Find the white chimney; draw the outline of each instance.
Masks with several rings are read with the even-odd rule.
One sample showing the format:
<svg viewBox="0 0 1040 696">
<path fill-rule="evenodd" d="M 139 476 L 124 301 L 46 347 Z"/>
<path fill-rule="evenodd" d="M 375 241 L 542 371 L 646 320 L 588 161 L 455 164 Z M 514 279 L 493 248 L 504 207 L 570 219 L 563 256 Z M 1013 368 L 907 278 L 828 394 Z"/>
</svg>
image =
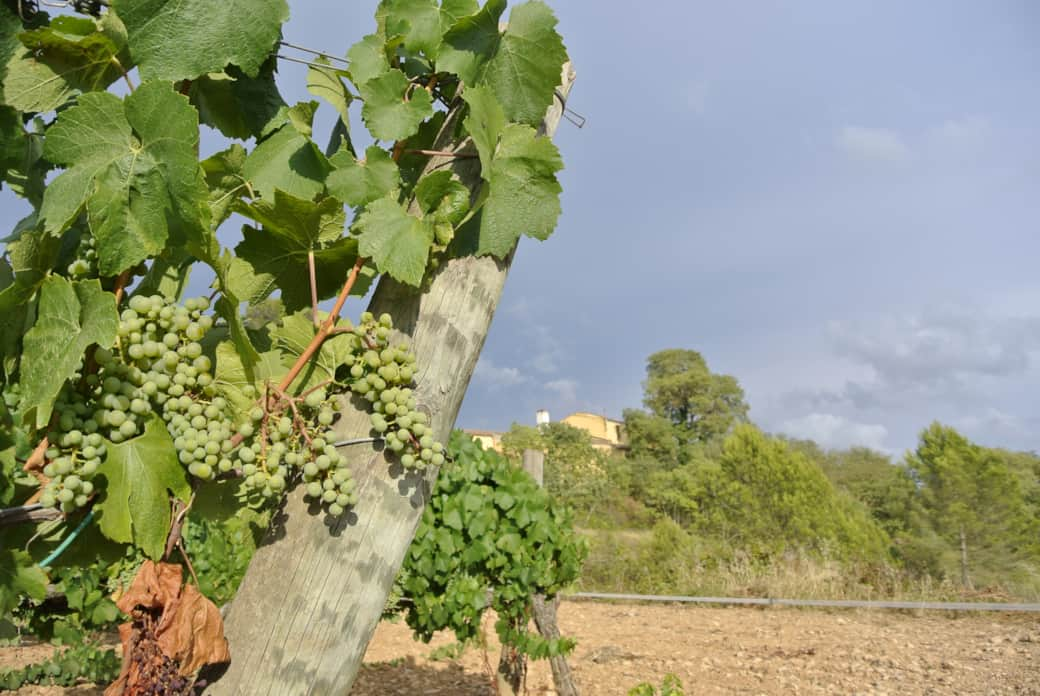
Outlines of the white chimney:
<svg viewBox="0 0 1040 696">
<path fill-rule="evenodd" d="M 541 427 L 541 426 L 549 424 L 550 420 L 550 415 L 548 411 L 544 409 L 539 409 L 541 410 L 536 411 L 536 426 Z"/>
</svg>

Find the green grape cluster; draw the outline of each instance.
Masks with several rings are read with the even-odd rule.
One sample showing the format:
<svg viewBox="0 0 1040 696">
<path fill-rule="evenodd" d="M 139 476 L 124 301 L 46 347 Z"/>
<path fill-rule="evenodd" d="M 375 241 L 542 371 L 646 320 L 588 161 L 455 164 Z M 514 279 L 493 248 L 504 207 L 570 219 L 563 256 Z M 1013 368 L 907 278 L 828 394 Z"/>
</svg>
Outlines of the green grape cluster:
<svg viewBox="0 0 1040 696">
<path fill-rule="evenodd" d="M 96 373 L 76 374 L 61 390 L 53 410 L 58 414 L 48 435 L 49 446 L 44 474 L 49 478 L 40 502 L 49 507 L 60 504 L 63 511 L 70 512 L 84 505 L 93 491 L 91 481 L 105 454 L 104 442 L 120 443 L 141 433 L 147 419 L 157 412 L 167 422 L 180 458 L 192 474 L 202 479 L 212 479 L 215 462 L 208 458 L 214 442 L 225 452 L 229 450 L 232 425 L 225 414 L 227 403 L 215 395 L 210 359 L 202 354 L 201 340 L 212 325 L 212 317 L 202 313 L 209 307 L 206 298 L 187 300 L 182 307 L 168 302 L 159 296 L 134 296 L 121 314 L 115 349 L 97 348 L 92 355 Z M 201 426 L 207 437 L 199 453 L 198 434 L 190 426 Z"/>
<path fill-rule="evenodd" d="M 267 499 L 280 495 L 296 472 L 301 472 L 306 496 L 325 505 L 330 515 L 337 516 L 356 503 L 355 485 L 345 459 L 333 445 L 330 427 L 336 418 L 336 401 L 329 398 L 324 387 L 318 386 L 297 397 L 274 398 L 268 411 L 258 406 L 251 411 L 249 420 L 238 427 L 238 434 L 245 442 L 234 454 L 244 478 L 245 489 Z"/>
<path fill-rule="evenodd" d="M 384 438 L 387 448 L 398 456 L 402 465 L 408 469 L 424 469 L 428 464 L 443 465 L 442 445 L 434 439 L 427 415 L 416 409 L 417 403 L 410 386 L 414 373 L 416 359 L 413 353 L 401 346 L 390 346 L 390 337 L 393 326 L 390 314 L 383 314 L 377 319 L 369 312 L 364 312 L 359 323 L 354 329 L 352 339 L 354 351 L 346 360 L 351 380 L 349 387 L 354 394 L 368 401 L 373 411 L 370 417 L 373 430 Z"/>
<path fill-rule="evenodd" d="M 77 247 L 74 253 L 74 260 L 67 266 L 67 273 L 73 280 L 98 276 L 98 259 L 95 241 L 92 234 L 84 232 L 80 237 Z"/>
</svg>

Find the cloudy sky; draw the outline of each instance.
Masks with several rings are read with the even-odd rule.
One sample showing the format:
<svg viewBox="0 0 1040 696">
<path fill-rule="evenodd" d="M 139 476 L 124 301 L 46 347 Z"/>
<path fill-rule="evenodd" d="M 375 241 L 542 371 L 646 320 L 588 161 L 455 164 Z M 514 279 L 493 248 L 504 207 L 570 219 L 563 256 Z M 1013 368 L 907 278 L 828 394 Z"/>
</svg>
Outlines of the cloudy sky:
<svg viewBox="0 0 1040 696">
<path fill-rule="evenodd" d="M 752 419 L 766 430 L 815 439 L 825 446 L 867 445 L 897 454 L 914 445 L 916 433 L 934 419 L 951 424 L 983 443 L 1040 451 L 1040 272 L 1040 42 L 1040 6 L 1030 2 L 680 2 L 634 3 L 555 0 L 561 30 L 579 75 L 569 104 L 589 120 L 583 130 L 562 123 L 557 139 L 565 159 L 563 217 L 548 242 L 523 241 L 457 425 L 506 430 L 512 421 L 532 423 L 536 408 L 548 408 L 555 419 L 579 409 L 619 417 L 623 408 L 639 406 L 646 356 L 665 347 L 700 350 L 713 370 L 735 375 L 747 392 Z M 371 29 L 375 2 L 294 1 L 285 39 L 340 54 Z M 284 62 L 278 80 L 287 99 L 306 99 L 304 68 Z M 23 211 L 3 192 L 0 224 L 9 229 Z"/>
</svg>

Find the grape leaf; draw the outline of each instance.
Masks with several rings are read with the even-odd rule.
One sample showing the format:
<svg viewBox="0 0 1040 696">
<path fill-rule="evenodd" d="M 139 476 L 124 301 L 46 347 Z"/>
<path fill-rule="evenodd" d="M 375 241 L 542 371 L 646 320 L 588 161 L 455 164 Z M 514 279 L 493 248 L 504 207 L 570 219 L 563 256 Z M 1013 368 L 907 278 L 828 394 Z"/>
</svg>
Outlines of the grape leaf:
<svg viewBox="0 0 1040 696">
<path fill-rule="evenodd" d="M 280 38 L 281 25 L 290 17 L 286 0 L 227 0 L 217 3 L 206 0 L 114 0 L 113 8 L 122 19 L 128 31 L 131 53 L 144 79 L 163 79 L 170 80 L 193 79 L 204 74 L 223 71 L 228 64 L 238 66 L 249 76 L 255 77 Z"/>
<path fill-rule="evenodd" d="M 274 77 L 275 60 L 271 59 L 255 77 L 248 76 L 234 66 L 229 67 L 226 72 L 209 73 L 192 80 L 188 95 L 192 104 L 198 109 L 200 122 L 215 128 L 228 137 L 244 140 L 260 136 L 271 121 L 277 117 L 282 108 L 286 106 L 278 90 Z"/>
<path fill-rule="evenodd" d="M 315 201 L 297 198 L 283 191 L 275 189 L 273 200 L 258 199 L 249 203 L 238 201 L 232 206 L 235 211 L 263 225 L 266 230 L 290 237 L 309 249 L 316 250 L 322 245 L 339 239 L 343 234 L 345 222 L 345 214 L 341 204 L 336 199 L 328 197 Z"/>
<path fill-rule="evenodd" d="M 509 124 L 504 128 L 499 148 L 489 170 L 483 173 L 489 187 L 480 218 L 478 255 L 490 254 L 503 259 L 514 246 L 522 233 L 544 241 L 552 233 L 561 210 L 559 200 L 561 188 L 555 175 L 563 166 L 558 150 L 549 138 L 537 135 L 534 129 L 527 125 Z"/>
<path fill-rule="evenodd" d="M 276 381 L 287 372 L 277 351 L 267 351 L 259 354 L 259 358 L 251 371 L 242 362 L 236 347 L 229 340 L 218 344 L 216 351 L 216 367 L 214 375 L 214 383 L 222 396 L 226 398 L 237 413 L 247 413 L 254 406 L 259 392 L 255 390 L 268 380 Z"/>
<path fill-rule="evenodd" d="M 368 205 L 355 223 L 353 229 L 358 236 L 359 252 L 374 261 L 379 272 L 388 274 L 397 280 L 418 287 L 424 275 L 433 238 L 433 227 L 429 222 L 409 214 L 392 194 Z"/>
<path fill-rule="evenodd" d="M 275 289 L 279 289 L 288 312 L 310 305 L 308 253 L 314 251 L 318 297 L 324 299 L 335 295 L 357 258 L 357 240 L 341 236 L 345 219 L 341 204 L 331 197 L 315 202 L 296 198 L 276 189 L 273 203 L 261 199 L 250 204 L 238 203 L 235 209 L 265 225 L 262 231 L 246 225 L 243 229 L 243 240 L 236 248 L 237 257 L 231 267 L 228 281 L 235 296 L 252 303 L 266 299 Z M 367 282 L 358 282 L 353 290 L 354 294 L 364 294 Z"/>
<path fill-rule="evenodd" d="M 368 81 L 389 71 L 391 66 L 387 56 L 384 37 L 376 34 L 372 34 L 364 37 L 350 48 L 347 53 L 352 81 L 358 88 Z"/>
<path fill-rule="evenodd" d="M 312 120 L 316 103 L 298 104 L 287 111 L 285 121 L 275 130 L 258 144 L 242 164 L 242 173 L 260 195 L 271 196 L 276 188 L 299 198 L 309 199 L 323 191 L 325 179 L 332 167 L 324 155 L 310 137 Z"/>
<path fill-rule="evenodd" d="M 2 92 L 3 102 L 24 112 L 44 112 L 56 109 L 78 93 L 105 89 L 131 67 L 126 48 L 125 28 L 114 14 L 107 13 L 100 21 L 70 16 L 58 16 L 48 25 L 22 33 L 19 37 L 25 48 L 8 61 Z"/>
<path fill-rule="evenodd" d="M 514 8 L 505 31 L 498 33 L 498 20 L 505 6 L 504 0 L 490 0 L 481 11 L 456 23 L 445 36 L 437 68 L 457 73 L 466 84 L 489 87 L 501 103 L 509 121 L 538 126 L 552 101 L 554 89 L 560 84 L 562 67 L 568 58 L 562 39 L 555 29 L 557 21 L 549 7 L 537 0 L 532 0 Z"/>
<path fill-rule="evenodd" d="M 487 0 L 483 8 L 473 14 L 459 18 L 445 34 L 437 65 L 439 70 L 455 73 L 469 85 L 475 85 L 480 74 L 480 70 L 495 53 L 501 41 L 499 26 L 500 19 L 507 6 L 506 0 Z"/>
<path fill-rule="evenodd" d="M 247 156 L 245 148 L 238 144 L 233 144 L 227 149 L 217 153 L 202 161 L 201 165 L 209 192 L 209 204 L 211 215 L 211 224 L 214 229 L 220 226 L 231 214 L 231 207 L 235 200 L 248 191 L 249 185 L 243 173 L 243 166 Z"/>
<path fill-rule="evenodd" d="M 171 494 L 186 503 L 191 495 L 191 487 L 184 470 L 178 459 L 173 442 L 163 422 L 154 414 L 145 424 L 144 434 L 121 443 L 106 443 L 108 454 L 98 470 L 107 480 L 104 497 L 94 507 L 99 514 L 99 526 L 104 535 L 116 542 L 134 544 L 153 560 L 162 557 L 171 521 L 169 498 Z"/>
<path fill-rule="evenodd" d="M 432 217 L 435 221 L 447 223 L 451 225 L 459 224 L 470 209 L 470 190 L 459 181 L 452 178 L 452 171 L 441 170 L 428 174 L 419 181 L 415 190 L 416 199 L 423 213 Z"/>
<path fill-rule="evenodd" d="M 386 0 L 381 6 L 381 11 L 385 12 L 384 19 L 385 32 L 389 36 L 398 35 L 402 37 L 405 49 L 414 52 L 424 52 L 428 58 L 435 59 L 442 35 L 442 22 L 441 11 L 436 0 Z"/>
<path fill-rule="evenodd" d="M 345 150 L 341 150 L 329 160 L 336 168 L 329 175 L 326 181 L 326 186 L 330 194 L 352 206 L 361 206 L 384 196 L 398 188 L 400 184 L 400 172 L 397 165 L 386 151 L 374 145 L 367 148 L 364 161 L 358 161 Z"/>
<path fill-rule="evenodd" d="M 433 114 L 432 99 L 427 91 L 419 87 L 409 90 L 411 83 L 401 70 L 394 69 L 369 80 L 359 87 L 364 103 L 362 110 L 362 117 L 371 133 L 379 140 L 402 140 L 416 133 L 421 123 Z"/>
<path fill-rule="evenodd" d="M 446 33 L 449 29 L 463 17 L 477 13 L 479 9 L 479 3 L 475 0 L 443 0 L 441 8 L 441 28 L 442 34 Z"/>
<path fill-rule="evenodd" d="M 3 132 L 0 136 L 0 183 L 5 180 L 12 191 L 30 201 L 34 208 L 39 208 L 44 193 L 46 176 L 52 166 L 49 162 L 43 159 L 43 123 L 41 118 L 34 119 L 29 130 L 24 129 L 18 112 L 5 106 L 0 106 L 0 121 Z"/>
<path fill-rule="evenodd" d="M 51 161 L 69 166 L 45 191 L 41 213 L 46 231 L 57 235 L 69 226 L 85 203 L 91 228 L 97 243 L 101 275 L 114 275 L 161 251 L 170 239 L 186 241 L 200 247 L 207 244 L 208 221 L 207 192 L 197 158 L 198 136 L 197 111 L 166 82 L 146 82 L 122 102 L 110 93 L 92 93 L 81 96 L 77 105 L 64 112 L 48 132 L 43 152 Z"/>
<path fill-rule="evenodd" d="M 24 140 L 26 136 L 22 123 L 19 112 L 7 105 L 0 105 L 0 182 L 6 181 L 9 170 L 16 168 L 21 160 L 25 145 Z"/>
<path fill-rule="evenodd" d="M 4 617 L 19 604 L 22 597 L 29 597 L 36 600 L 43 600 L 46 595 L 47 577 L 43 570 L 38 567 L 27 552 L 4 545 L 0 546 L 0 617 Z"/>
<path fill-rule="evenodd" d="M 483 175 L 487 177 L 502 132 L 507 122 L 503 108 L 490 90 L 474 86 L 466 89 L 462 95 L 469 108 L 469 113 L 464 120 L 464 126 L 472 138 L 479 154 Z"/>
<path fill-rule="evenodd" d="M 348 90 L 343 82 L 342 77 L 346 72 L 332 67 L 329 59 L 324 56 L 319 56 L 312 62 L 323 67 L 310 66 L 307 75 L 307 88 L 310 93 L 326 101 L 335 108 L 344 124 L 349 124 L 349 107 L 353 100 L 353 96 Z"/>
<path fill-rule="evenodd" d="M 97 280 L 70 282 L 60 276 L 49 276 L 41 286 L 37 322 L 24 336 L 24 353 L 21 366 L 21 383 L 24 395 L 23 413 L 27 414 L 34 410 L 36 428 L 43 428 L 49 420 L 54 401 L 64 383 L 80 366 L 85 349 L 94 343 L 107 348 L 114 343 L 119 320 L 114 295 L 103 290 Z"/>
</svg>

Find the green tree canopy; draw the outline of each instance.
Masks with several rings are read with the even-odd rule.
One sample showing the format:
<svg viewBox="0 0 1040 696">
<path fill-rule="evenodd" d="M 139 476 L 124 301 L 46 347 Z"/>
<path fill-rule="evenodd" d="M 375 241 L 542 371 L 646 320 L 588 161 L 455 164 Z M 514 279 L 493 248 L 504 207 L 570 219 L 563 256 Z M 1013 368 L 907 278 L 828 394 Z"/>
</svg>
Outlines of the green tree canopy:
<svg viewBox="0 0 1040 696">
<path fill-rule="evenodd" d="M 654 416 L 666 419 L 676 427 L 683 443 L 707 441 L 726 434 L 735 423 L 746 422 L 748 407 L 744 399 L 744 392 L 734 377 L 712 373 L 703 357 L 696 351 L 681 349 L 668 349 L 652 354 L 647 361 L 647 378 L 644 382 L 644 404 Z"/>
<path fill-rule="evenodd" d="M 544 484 L 549 493 L 555 498 L 573 507 L 587 507 L 603 490 L 608 483 L 603 465 L 604 457 L 592 444 L 590 435 L 586 431 L 561 422 L 552 422 L 537 428 L 519 425 L 514 423 L 502 439 L 503 452 L 512 460 L 519 462 L 525 449 L 539 450 L 545 453 Z"/>
</svg>

